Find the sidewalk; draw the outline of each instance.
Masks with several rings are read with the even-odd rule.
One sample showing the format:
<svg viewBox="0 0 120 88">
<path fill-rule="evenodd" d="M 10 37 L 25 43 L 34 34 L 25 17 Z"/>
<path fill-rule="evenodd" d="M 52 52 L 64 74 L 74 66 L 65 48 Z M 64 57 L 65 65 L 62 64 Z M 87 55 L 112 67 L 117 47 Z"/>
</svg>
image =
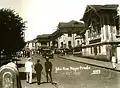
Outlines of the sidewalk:
<svg viewBox="0 0 120 88">
<path fill-rule="evenodd" d="M 74 55 L 68 55 L 64 56 L 57 56 L 61 58 L 70 60 L 78 62 L 87 64 L 95 66 L 104 68 L 112 70 L 119 71 L 120 73 L 120 63 L 117 64 L 116 69 L 113 69 L 112 66 L 111 62 L 108 62 L 96 60 L 86 58 L 73 56 Z"/>
<path fill-rule="evenodd" d="M 35 71 L 33 69 L 33 77 L 32 81 L 33 83 L 32 84 L 26 83 L 26 78 L 25 69 L 24 65 L 27 60 L 27 58 L 18 58 L 21 60 L 16 63 L 20 64 L 24 66 L 19 67 L 19 70 L 21 82 L 22 88 L 56 88 L 55 85 L 50 84 L 52 83 L 45 83 L 46 81 L 46 77 L 43 71 L 41 75 L 42 76 L 41 79 L 42 84 L 41 85 L 37 85 L 36 80 L 37 80 L 35 75 Z M 34 63 L 34 62 L 33 61 L 33 63 Z"/>
</svg>

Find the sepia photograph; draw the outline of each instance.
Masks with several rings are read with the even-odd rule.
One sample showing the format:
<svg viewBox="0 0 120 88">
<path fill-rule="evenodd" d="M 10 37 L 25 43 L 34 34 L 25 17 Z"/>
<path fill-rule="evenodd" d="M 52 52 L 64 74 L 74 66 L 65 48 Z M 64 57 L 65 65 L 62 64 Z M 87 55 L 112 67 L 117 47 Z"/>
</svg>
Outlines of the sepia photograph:
<svg viewBox="0 0 120 88">
<path fill-rule="evenodd" d="M 120 0 L 0 0 L 0 61 L 0 88 L 120 88 Z"/>
</svg>

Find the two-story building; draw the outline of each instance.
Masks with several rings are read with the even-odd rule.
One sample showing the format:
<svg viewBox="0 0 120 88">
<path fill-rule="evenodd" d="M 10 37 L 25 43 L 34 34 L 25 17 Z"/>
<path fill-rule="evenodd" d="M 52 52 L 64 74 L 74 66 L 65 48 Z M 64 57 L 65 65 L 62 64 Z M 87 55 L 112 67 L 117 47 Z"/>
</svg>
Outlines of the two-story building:
<svg viewBox="0 0 120 88">
<path fill-rule="evenodd" d="M 34 40 L 27 41 L 26 46 L 25 47 L 31 50 L 38 49 L 39 44 L 38 43 L 36 39 L 32 39 Z"/>
<path fill-rule="evenodd" d="M 110 61 L 111 59 L 111 57 L 114 53 L 119 62 L 120 58 L 119 56 L 120 52 L 120 37 L 119 33 L 120 35 L 119 22 L 119 17 L 117 15 L 117 11 L 118 5 L 114 4 L 109 4 L 111 5 L 87 5 L 86 9 L 83 16 L 82 21 L 84 21 L 86 30 L 85 35 L 85 44 L 82 48 L 83 57 L 84 56 L 97 58 L 95 59 L 101 59 Z"/>
<path fill-rule="evenodd" d="M 38 35 L 37 38 L 39 45 L 39 47 L 44 46 L 50 47 L 50 40 L 51 42 L 50 38 L 51 34 L 41 34 L 43 35 Z"/>
<path fill-rule="evenodd" d="M 59 35 L 57 39 L 58 41 L 58 48 L 68 48 L 69 49 L 74 47 L 78 45 L 79 44 L 80 44 L 79 38 L 78 40 L 75 40 L 77 33 L 81 32 L 85 27 L 84 28 L 84 23 L 78 22 L 73 20 L 69 22 L 60 22 L 58 25 L 58 29 L 57 30 Z"/>
</svg>

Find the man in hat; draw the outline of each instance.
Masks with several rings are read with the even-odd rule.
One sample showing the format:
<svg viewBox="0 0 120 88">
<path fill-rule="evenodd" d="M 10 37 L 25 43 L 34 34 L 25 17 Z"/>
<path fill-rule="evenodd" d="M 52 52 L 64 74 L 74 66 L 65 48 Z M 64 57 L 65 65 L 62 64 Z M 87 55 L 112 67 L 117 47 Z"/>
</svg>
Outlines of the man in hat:
<svg viewBox="0 0 120 88">
<path fill-rule="evenodd" d="M 26 77 L 27 83 L 30 83 L 31 85 L 32 81 L 32 74 L 33 62 L 31 61 L 31 57 L 28 57 L 28 59 L 26 63 L 25 62 L 26 73 Z"/>
<path fill-rule="evenodd" d="M 35 65 L 34 69 L 35 69 L 37 78 L 37 82 L 39 86 L 40 85 L 41 77 L 41 72 L 43 68 L 41 64 L 40 63 L 40 59 L 38 59 L 36 64 Z"/>
<path fill-rule="evenodd" d="M 49 57 L 46 56 L 45 69 L 47 80 L 48 83 L 48 74 L 50 77 L 51 83 L 53 83 L 52 78 L 51 71 L 52 73 L 52 64 L 49 60 Z"/>
</svg>

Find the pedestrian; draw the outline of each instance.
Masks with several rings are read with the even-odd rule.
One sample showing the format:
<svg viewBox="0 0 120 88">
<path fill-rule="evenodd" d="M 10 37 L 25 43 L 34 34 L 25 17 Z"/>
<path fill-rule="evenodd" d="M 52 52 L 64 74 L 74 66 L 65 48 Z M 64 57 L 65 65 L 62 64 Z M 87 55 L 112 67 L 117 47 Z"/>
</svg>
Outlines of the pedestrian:
<svg viewBox="0 0 120 88">
<path fill-rule="evenodd" d="M 112 60 L 112 64 L 113 68 L 116 68 L 116 58 L 114 54 L 113 53 Z"/>
<path fill-rule="evenodd" d="M 31 61 L 31 57 L 28 57 L 28 61 L 25 63 L 26 73 L 26 79 L 27 83 L 30 83 L 31 85 L 32 81 L 32 74 L 33 62 Z"/>
<path fill-rule="evenodd" d="M 48 84 L 48 75 L 49 75 L 51 82 L 52 83 L 53 83 L 52 78 L 52 73 L 51 75 L 52 69 L 52 64 L 49 60 L 49 58 L 50 57 L 46 56 L 45 69 L 47 81 Z"/>
<path fill-rule="evenodd" d="M 36 64 L 35 65 L 34 70 L 35 68 L 37 80 L 38 85 L 40 85 L 41 79 L 41 73 L 43 68 L 41 64 L 40 63 L 40 59 L 38 59 Z"/>
</svg>

